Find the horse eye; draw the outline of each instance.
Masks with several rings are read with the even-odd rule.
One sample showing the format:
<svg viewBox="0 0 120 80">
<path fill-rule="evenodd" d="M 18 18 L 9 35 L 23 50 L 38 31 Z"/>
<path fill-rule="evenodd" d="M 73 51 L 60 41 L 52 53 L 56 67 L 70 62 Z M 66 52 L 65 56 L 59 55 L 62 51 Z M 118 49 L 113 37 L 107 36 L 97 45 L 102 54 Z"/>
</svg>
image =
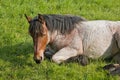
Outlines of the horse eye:
<svg viewBox="0 0 120 80">
<path fill-rule="evenodd" d="M 41 37 L 42 37 L 46 35 L 47 34 L 45 34 L 42 33 L 38 35 Z"/>
</svg>

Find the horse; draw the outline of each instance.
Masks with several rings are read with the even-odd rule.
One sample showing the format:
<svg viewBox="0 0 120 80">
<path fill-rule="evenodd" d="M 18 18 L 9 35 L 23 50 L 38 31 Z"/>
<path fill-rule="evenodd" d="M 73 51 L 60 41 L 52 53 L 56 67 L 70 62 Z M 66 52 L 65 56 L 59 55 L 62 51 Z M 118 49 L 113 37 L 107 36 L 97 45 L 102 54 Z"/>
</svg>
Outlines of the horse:
<svg viewBox="0 0 120 80">
<path fill-rule="evenodd" d="M 53 50 L 51 54 L 49 55 L 52 55 L 52 61 L 53 61 L 58 64 L 64 62 L 70 58 L 81 55 L 84 55 L 88 57 L 88 58 L 95 59 L 115 58 L 116 59 L 116 57 L 120 57 L 119 53 L 120 51 L 120 21 L 101 20 L 96 20 L 88 21 L 82 17 L 70 15 L 66 15 L 50 14 L 39 14 L 32 19 L 33 18 L 29 17 L 25 14 L 25 16 L 29 24 L 29 32 L 33 40 L 34 46 L 34 59 L 36 63 L 42 63 L 40 62 L 44 60 L 44 54 L 47 46 L 49 45 L 52 49 Z M 120 63 L 119 59 L 117 59 L 117 63 Z"/>
<path fill-rule="evenodd" d="M 38 14 L 38 16 L 36 16 L 36 17 L 32 19 L 30 16 L 29 18 L 26 14 L 25 16 L 27 20 L 30 25 L 29 26 L 29 32 L 33 40 L 34 46 L 34 61 L 35 59 L 36 63 L 40 63 L 44 58 L 44 52 L 46 48 L 47 45 L 49 44 L 56 53 L 55 54 L 52 58 L 54 62 L 58 63 L 62 63 L 60 62 L 64 61 L 69 58 L 74 56 L 78 55 L 77 51 L 78 52 L 81 54 L 83 53 L 82 50 L 82 42 L 77 42 L 77 40 L 80 40 L 79 37 L 78 31 L 76 30 L 77 28 L 75 30 L 76 25 L 74 25 L 80 22 L 78 21 L 82 22 L 80 21 L 87 21 L 84 18 L 76 16 L 68 15 L 58 15 L 54 14 L 44 15 Z M 77 44 L 80 44 L 78 47 Z M 79 47 L 79 46 L 81 46 L 80 50 Z M 62 61 L 61 60 L 62 58 Z"/>
<path fill-rule="evenodd" d="M 84 55 L 82 58 L 83 60 L 83 62 L 88 59 L 85 58 L 85 60 L 83 59 L 84 57 L 85 56 L 88 58 L 95 59 L 102 59 L 111 58 L 115 60 L 116 60 L 117 63 L 119 63 L 117 66 L 120 64 L 120 60 L 119 61 L 120 55 L 120 21 L 101 20 L 96 20 L 88 21 L 82 17 L 70 15 L 66 15 L 50 14 L 39 14 L 32 19 L 33 18 L 29 17 L 25 14 L 25 16 L 29 24 L 29 32 L 33 40 L 34 46 L 34 59 L 37 64 L 42 63 L 40 62 L 44 60 L 44 55 L 46 55 L 50 56 L 55 63 L 59 64 L 68 60 L 71 58 L 79 56 Z M 118 69 L 119 68 L 115 66 L 117 65 L 112 64 L 108 65 L 102 68 L 109 70 L 114 67 Z M 115 72 L 116 71 L 114 68 L 111 73 Z M 52 48 L 49 50 L 50 46 Z M 49 52 L 45 51 L 48 50 Z"/>
</svg>

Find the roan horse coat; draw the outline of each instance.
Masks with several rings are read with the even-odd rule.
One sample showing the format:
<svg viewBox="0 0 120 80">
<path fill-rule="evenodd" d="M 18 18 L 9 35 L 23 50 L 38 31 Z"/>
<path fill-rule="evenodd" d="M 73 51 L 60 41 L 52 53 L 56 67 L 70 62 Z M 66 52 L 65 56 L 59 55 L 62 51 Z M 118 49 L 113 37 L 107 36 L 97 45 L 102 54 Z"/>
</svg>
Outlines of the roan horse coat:
<svg viewBox="0 0 120 80">
<path fill-rule="evenodd" d="M 120 22 L 118 21 L 108 21 L 102 20 L 98 20 L 96 21 L 82 21 L 76 24 L 75 23 L 76 27 L 71 33 L 71 34 L 63 36 L 64 35 L 57 35 L 55 42 L 53 42 L 53 45 L 56 49 L 56 47 L 61 50 L 54 54 L 52 58 L 53 61 L 59 64 L 60 63 L 66 60 L 71 57 L 79 55 L 84 55 L 88 57 L 89 58 L 95 59 L 102 58 L 107 58 L 112 57 L 118 54 L 119 54 L 120 44 Z M 62 49 L 60 48 L 64 46 L 65 45 L 69 45 Z"/>
<path fill-rule="evenodd" d="M 120 57 L 119 53 L 120 49 L 120 21 L 111 21 L 103 20 L 87 21 L 84 19 L 80 17 L 76 16 L 64 15 L 66 16 L 60 15 L 54 15 L 56 14 L 48 15 L 44 15 L 38 14 L 38 16 L 37 16 L 33 19 L 30 18 L 25 15 L 30 25 L 29 30 L 31 36 L 32 36 L 34 44 L 34 61 L 35 59 L 36 63 L 40 63 L 44 58 L 44 53 L 47 45 L 51 45 L 50 46 L 55 53 L 53 54 L 52 59 L 55 62 L 59 64 L 63 62 L 72 57 L 74 57 L 80 55 L 84 55 L 88 57 L 89 58 L 95 59 L 102 58 L 116 57 L 115 59 Z M 119 59 L 118 62 L 120 63 Z"/>
</svg>

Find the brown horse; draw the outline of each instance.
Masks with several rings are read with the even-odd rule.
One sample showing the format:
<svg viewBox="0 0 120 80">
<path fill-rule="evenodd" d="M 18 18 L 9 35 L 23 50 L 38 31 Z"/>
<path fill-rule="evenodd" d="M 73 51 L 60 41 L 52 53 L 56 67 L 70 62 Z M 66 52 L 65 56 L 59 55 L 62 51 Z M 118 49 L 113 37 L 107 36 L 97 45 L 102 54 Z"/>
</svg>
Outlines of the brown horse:
<svg viewBox="0 0 120 80">
<path fill-rule="evenodd" d="M 44 54 L 43 54 L 46 48 L 46 44 L 47 46 L 49 42 L 49 46 L 50 44 L 54 50 L 54 52 L 57 52 L 53 57 L 52 59 L 57 63 L 60 63 L 65 60 L 71 57 L 78 55 L 79 54 L 75 52 L 77 51 L 73 49 L 75 48 L 80 51 L 78 52 L 81 54 L 83 53 L 82 48 L 82 47 L 79 49 L 79 46 L 75 46 L 73 45 L 73 48 L 72 45 L 72 44 L 77 44 L 75 45 L 80 44 L 81 47 L 82 45 L 81 42 L 77 42 L 76 39 L 77 40 L 79 40 L 78 36 L 79 34 L 76 35 L 76 36 L 75 40 L 74 37 L 75 37 L 76 32 L 78 33 L 78 31 L 74 28 L 76 28 L 76 24 L 82 21 L 85 21 L 85 19 L 80 17 L 67 15 L 63 16 L 64 15 L 42 15 L 40 14 L 33 19 L 30 18 L 25 15 L 30 25 L 29 30 L 30 35 L 32 36 L 34 45 L 34 61 L 35 59 L 36 63 L 40 63 L 44 58 Z M 61 57 L 61 60 L 63 55 L 64 56 L 65 55 L 64 59 L 62 61 L 60 60 L 59 62 L 60 57 Z M 73 39 L 76 41 L 76 42 L 71 43 Z M 59 54 L 62 55 L 58 58 Z M 71 47 L 67 47 L 68 45 L 71 46 Z M 65 48 L 65 52 L 64 50 Z"/>
<path fill-rule="evenodd" d="M 65 61 L 70 58 L 73 57 L 80 55 L 84 55 L 88 57 L 93 59 L 104 58 L 114 57 L 115 55 L 118 57 L 120 57 L 116 55 L 119 54 L 120 46 L 120 21 L 111 21 L 101 20 L 91 21 L 87 21 L 83 18 L 77 16 L 63 15 L 54 15 L 56 14 L 47 15 L 43 14 L 45 15 L 37 14 L 39 15 L 32 19 L 32 18 L 26 16 L 26 18 L 28 21 L 30 25 L 29 28 L 29 32 L 33 39 L 34 47 L 34 61 L 35 59 L 36 63 L 40 63 L 44 58 L 44 53 L 47 45 L 50 45 L 54 52 L 55 52 L 52 57 L 52 60 L 57 63 L 60 64 L 60 63 Z M 119 63 L 119 60 L 118 61 Z"/>
</svg>

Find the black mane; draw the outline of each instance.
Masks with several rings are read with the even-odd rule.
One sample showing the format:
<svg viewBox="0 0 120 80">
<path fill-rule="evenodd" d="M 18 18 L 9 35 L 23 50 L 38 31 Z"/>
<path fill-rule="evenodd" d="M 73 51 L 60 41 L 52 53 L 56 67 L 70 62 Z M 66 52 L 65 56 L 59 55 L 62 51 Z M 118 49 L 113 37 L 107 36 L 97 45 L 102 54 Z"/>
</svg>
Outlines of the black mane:
<svg viewBox="0 0 120 80">
<path fill-rule="evenodd" d="M 51 30 L 49 31 L 54 32 L 56 30 L 63 34 L 71 32 L 71 29 L 72 31 L 75 27 L 75 24 L 79 22 L 80 21 L 86 21 L 84 18 L 76 16 L 66 15 L 62 15 L 53 14 L 49 15 L 43 15 L 44 19 L 45 19 L 48 30 Z"/>
<path fill-rule="evenodd" d="M 60 15 L 54 14 L 51 14 L 47 15 L 42 15 L 46 23 L 46 25 L 49 31 L 52 32 L 56 31 L 56 29 L 58 33 L 59 31 L 62 35 L 63 34 L 69 33 L 76 27 L 75 24 L 81 21 L 86 21 L 84 18 L 76 16 L 66 15 Z M 29 32 L 33 35 L 37 35 L 35 34 L 42 35 L 42 27 L 40 26 L 42 26 L 38 19 L 38 16 L 36 16 L 31 22 L 29 29 Z"/>
</svg>

